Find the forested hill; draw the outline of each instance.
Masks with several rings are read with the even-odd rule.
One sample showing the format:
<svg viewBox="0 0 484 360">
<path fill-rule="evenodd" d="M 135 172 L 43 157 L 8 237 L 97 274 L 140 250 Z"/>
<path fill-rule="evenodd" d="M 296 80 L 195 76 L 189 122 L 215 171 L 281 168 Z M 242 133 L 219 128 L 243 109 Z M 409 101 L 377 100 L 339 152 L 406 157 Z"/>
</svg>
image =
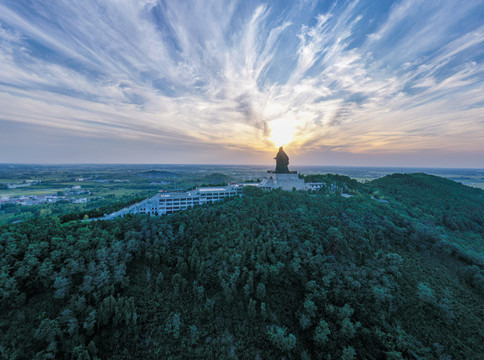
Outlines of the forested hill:
<svg viewBox="0 0 484 360">
<path fill-rule="evenodd" d="M 417 225 L 430 236 L 434 237 L 434 241 L 440 244 L 444 242 L 452 247 L 461 259 L 472 257 L 469 262 L 476 262 L 484 267 L 484 243 L 482 234 L 484 233 L 484 191 L 477 188 L 472 188 L 447 179 L 422 173 L 414 174 L 397 174 L 389 175 L 371 182 L 376 197 L 386 199 L 392 202 L 399 211 L 419 220 Z"/>
<path fill-rule="evenodd" d="M 483 192 L 442 179 L 421 174 L 397 174 L 360 185 L 346 177 L 322 176 L 327 185 L 318 192 L 265 192 L 249 187 L 243 197 L 162 217 L 136 216 L 109 221 L 63 222 L 56 218 L 42 218 L 0 228 L 0 355 L 9 359 L 71 358 L 76 359 L 459 359 L 482 359 L 484 353 L 483 330 L 484 276 L 482 256 L 484 247 Z M 340 196 L 343 191 L 353 197 Z"/>
<path fill-rule="evenodd" d="M 377 188 L 382 194 L 397 200 L 401 202 L 410 209 L 422 213 L 432 214 L 435 218 L 435 222 L 446 226 L 453 230 L 473 230 L 480 231 L 484 226 L 484 193 L 481 189 L 468 187 L 456 182 L 443 178 L 422 173 L 414 174 L 395 174 L 386 176 L 380 179 L 374 180 L 371 184 Z"/>
</svg>

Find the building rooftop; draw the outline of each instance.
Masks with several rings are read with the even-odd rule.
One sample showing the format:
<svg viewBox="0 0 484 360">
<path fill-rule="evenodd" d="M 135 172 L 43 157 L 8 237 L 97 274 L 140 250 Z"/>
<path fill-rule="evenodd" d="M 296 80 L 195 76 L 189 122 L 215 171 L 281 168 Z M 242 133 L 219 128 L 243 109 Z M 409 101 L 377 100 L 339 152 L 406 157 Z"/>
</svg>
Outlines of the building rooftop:
<svg viewBox="0 0 484 360">
<path fill-rule="evenodd" d="M 203 192 L 223 191 L 225 191 L 228 189 L 224 187 L 204 187 L 202 188 L 198 188 L 198 191 Z"/>
<path fill-rule="evenodd" d="M 167 197 L 180 196 L 189 196 L 193 195 L 193 192 L 176 192 L 171 193 L 161 193 L 160 192 L 159 197 L 163 198 Z"/>
</svg>

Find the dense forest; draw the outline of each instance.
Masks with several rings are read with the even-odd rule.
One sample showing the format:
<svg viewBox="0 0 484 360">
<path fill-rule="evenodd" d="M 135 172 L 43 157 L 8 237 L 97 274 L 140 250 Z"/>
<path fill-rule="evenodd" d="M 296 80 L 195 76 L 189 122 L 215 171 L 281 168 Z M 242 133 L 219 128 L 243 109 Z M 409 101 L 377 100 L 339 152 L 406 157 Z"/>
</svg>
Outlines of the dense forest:
<svg viewBox="0 0 484 360">
<path fill-rule="evenodd" d="M 0 227 L 0 357 L 7 359 L 413 359 L 484 359 L 484 191 L 426 174 L 395 174 L 362 184 L 343 176 L 318 174 L 305 180 L 325 182 L 326 186 L 315 192 L 264 192 L 256 188 L 247 188 L 244 196 L 166 216 L 154 217 L 139 215 L 108 221 L 79 221 L 76 216 L 44 217 Z"/>
</svg>

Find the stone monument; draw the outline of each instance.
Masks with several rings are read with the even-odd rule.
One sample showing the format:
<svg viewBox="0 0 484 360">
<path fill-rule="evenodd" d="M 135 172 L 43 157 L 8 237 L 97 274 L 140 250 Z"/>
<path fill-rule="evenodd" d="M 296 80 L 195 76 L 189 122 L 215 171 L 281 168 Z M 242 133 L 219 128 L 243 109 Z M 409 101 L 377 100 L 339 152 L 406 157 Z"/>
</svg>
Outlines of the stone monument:
<svg viewBox="0 0 484 360">
<path fill-rule="evenodd" d="M 289 158 L 283 149 L 283 146 L 281 146 L 275 158 L 276 162 L 276 166 L 275 171 L 268 171 L 268 173 L 272 175 L 268 178 L 263 179 L 260 185 L 261 188 L 266 189 L 271 189 L 280 188 L 284 190 L 304 190 L 304 180 L 299 178 L 297 171 L 289 171 L 288 167 L 289 163 Z"/>
</svg>

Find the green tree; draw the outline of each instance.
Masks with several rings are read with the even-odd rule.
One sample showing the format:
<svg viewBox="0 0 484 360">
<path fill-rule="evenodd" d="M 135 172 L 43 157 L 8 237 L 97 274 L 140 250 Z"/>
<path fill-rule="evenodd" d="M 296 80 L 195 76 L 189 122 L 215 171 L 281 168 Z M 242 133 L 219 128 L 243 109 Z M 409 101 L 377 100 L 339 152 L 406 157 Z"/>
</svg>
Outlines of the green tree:
<svg viewBox="0 0 484 360">
<path fill-rule="evenodd" d="M 56 289 L 54 297 L 58 299 L 62 299 L 67 296 L 69 289 L 69 281 L 66 277 L 62 276 L 57 276 L 55 279 L 54 284 L 54 288 Z"/>
<path fill-rule="evenodd" d="M 264 300 L 266 296 L 266 288 L 264 283 L 259 283 L 257 286 L 256 293 L 256 297 L 260 300 Z"/>
<path fill-rule="evenodd" d="M 164 278 L 164 276 L 162 272 L 160 271 L 156 279 L 156 289 L 159 291 L 163 290 L 162 289 Z"/>
<path fill-rule="evenodd" d="M 267 331 L 267 333 L 270 341 L 278 348 L 282 351 L 286 352 L 290 351 L 295 348 L 296 344 L 296 337 L 291 333 L 286 335 L 287 328 L 274 325 Z"/>
<path fill-rule="evenodd" d="M 356 353 L 353 347 L 349 346 L 343 349 L 341 360 L 354 360 L 356 357 Z"/>
<path fill-rule="evenodd" d="M 169 333 L 176 339 L 180 336 L 182 323 L 181 318 L 181 314 L 179 313 L 174 313 L 167 318 L 165 326 L 165 332 Z"/>
<path fill-rule="evenodd" d="M 432 306 L 437 304 L 437 300 L 435 296 L 434 291 L 427 282 L 422 282 L 418 284 L 417 291 L 418 298 L 425 304 L 432 305 Z"/>
<path fill-rule="evenodd" d="M 189 327 L 190 345 L 195 345 L 197 342 L 199 338 L 199 333 L 198 329 L 196 325 L 190 325 Z"/>
<path fill-rule="evenodd" d="M 314 340 L 317 345 L 321 347 L 325 346 L 328 340 L 328 337 L 331 333 L 328 323 L 322 319 L 321 319 L 318 325 L 315 330 L 314 335 Z"/>
<path fill-rule="evenodd" d="M 342 322 L 342 326 L 341 331 L 343 335 L 344 335 L 346 339 L 352 339 L 355 335 L 356 330 L 355 325 L 351 322 L 349 318 L 345 318 Z"/>
<path fill-rule="evenodd" d="M 256 301 L 251 298 L 249 301 L 248 308 L 248 314 L 250 318 L 254 319 L 256 316 Z"/>
<path fill-rule="evenodd" d="M 317 311 L 317 307 L 313 301 L 311 299 L 307 298 L 304 303 L 304 308 L 307 314 L 312 318 L 316 316 Z"/>
</svg>

